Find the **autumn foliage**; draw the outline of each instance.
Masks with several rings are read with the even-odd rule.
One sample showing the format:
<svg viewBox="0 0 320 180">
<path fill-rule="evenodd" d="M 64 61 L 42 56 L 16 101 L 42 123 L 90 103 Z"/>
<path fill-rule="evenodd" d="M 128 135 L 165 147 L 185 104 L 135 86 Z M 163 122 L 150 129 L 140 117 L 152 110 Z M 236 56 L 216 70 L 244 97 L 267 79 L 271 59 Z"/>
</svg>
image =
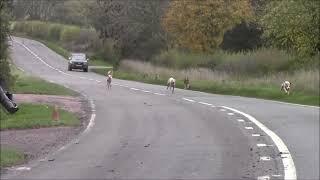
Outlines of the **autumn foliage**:
<svg viewBox="0 0 320 180">
<path fill-rule="evenodd" d="M 215 49 L 220 45 L 223 40 L 224 33 L 243 21 L 245 20 L 249 20 L 253 15 L 252 9 L 249 0 L 180 0 L 178 1 L 172 1 L 163 19 L 163 24 L 164 28 L 172 38 L 175 45 L 179 47 L 187 48 L 196 51 L 210 51 Z"/>
</svg>

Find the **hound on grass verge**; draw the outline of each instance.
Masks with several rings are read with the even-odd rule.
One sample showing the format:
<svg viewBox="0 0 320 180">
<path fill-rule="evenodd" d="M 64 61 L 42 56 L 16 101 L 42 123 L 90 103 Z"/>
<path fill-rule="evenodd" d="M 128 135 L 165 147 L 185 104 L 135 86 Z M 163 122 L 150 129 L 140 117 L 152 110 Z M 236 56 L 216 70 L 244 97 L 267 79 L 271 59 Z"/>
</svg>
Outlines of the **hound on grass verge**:
<svg viewBox="0 0 320 180">
<path fill-rule="evenodd" d="M 184 89 L 190 89 L 190 86 L 188 77 L 186 76 L 184 80 Z"/>
<path fill-rule="evenodd" d="M 289 95 L 290 93 L 290 89 L 291 83 L 288 81 L 284 81 L 281 85 L 281 89 L 280 90 L 285 92 L 285 93 Z"/>
<path fill-rule="evenodd" d="M 108 75 L 107 76 L 107 88 L 110 89 L 111 89 L 111 87 L 112 75 L 110 74 Z"/>
<path fill-rule="evenodd" d="M 174 91 L 176 80 L 174 78 L 170 77 L 167 82 L 167 90 L 170 86 L 170 91 L 171 89 L 172 87 L 172 94 Z"/>
</svg>

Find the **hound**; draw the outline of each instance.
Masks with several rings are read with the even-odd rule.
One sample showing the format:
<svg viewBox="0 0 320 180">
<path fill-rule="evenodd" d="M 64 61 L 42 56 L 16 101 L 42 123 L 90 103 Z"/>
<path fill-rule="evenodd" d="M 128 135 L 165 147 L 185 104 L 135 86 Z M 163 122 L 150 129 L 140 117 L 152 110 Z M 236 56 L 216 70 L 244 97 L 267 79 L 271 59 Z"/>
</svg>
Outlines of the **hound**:
<svg viewBox="0 0 320 180">
<path fill-rule="evenodd" d="M 190 87 L 189 80 L 187 76 L 186 76 L 184 80 L 184 89 L 189 89 Z"/>
<path fill-rule="evenodd" d="M 290 93 L 290 89 L 291 83 L 288 81 L 284 81 L 281 85 L 281 89 L 280 90 L 285 92 L 285 93 L 289 95 Z"/>
<path fill-rule="evenodd" d="M 170 77 L 167 82 L 167 90 L 170 86 L 170 91 L 172 87 L 172 93 L 174 93 L 175 83 L 176 85 L 176 80 L 174 78 Z"/>
<path fill-rule="evenodd" d="M 107 88 L 110 89 L 111 89 L 111 86 L 112 76 L 113 75 L 109 74 L 107 76 Z"/>
</svg>

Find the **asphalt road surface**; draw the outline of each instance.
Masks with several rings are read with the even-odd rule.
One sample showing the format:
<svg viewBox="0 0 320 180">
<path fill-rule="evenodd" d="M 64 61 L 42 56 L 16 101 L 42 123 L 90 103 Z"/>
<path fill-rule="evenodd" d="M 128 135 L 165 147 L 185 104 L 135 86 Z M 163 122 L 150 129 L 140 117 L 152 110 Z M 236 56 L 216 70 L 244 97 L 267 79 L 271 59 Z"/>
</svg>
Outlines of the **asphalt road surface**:
<svg viewBox="0 0 320 180">
<path fill-rule="evenodd" d="M 12 44 L 12 57 L 15 64 L 25 71 L 42 78 L 63 85 L 80 92 L 92 101 L 92 113 L 90 123 L 85 131 L 76 139 L 44 159 L 32 161 L 22 167 L 14 168 L 2 176 L 2 178 L 21 179 L 92 179 L 96 178 L 103 179 L 269 179 L 319 179 L 319 107 L 304 106 L 257 99 L 232 96 L 217 95 L 177 89 L 173 95 L 163 86 L 113 79 L 111 90 L 107 91 L 105 77 L 92 73 L 67 71 L 67 61 L 40 43 L 35 41 L 21 38 L 14 38 Z"/>
</svg>

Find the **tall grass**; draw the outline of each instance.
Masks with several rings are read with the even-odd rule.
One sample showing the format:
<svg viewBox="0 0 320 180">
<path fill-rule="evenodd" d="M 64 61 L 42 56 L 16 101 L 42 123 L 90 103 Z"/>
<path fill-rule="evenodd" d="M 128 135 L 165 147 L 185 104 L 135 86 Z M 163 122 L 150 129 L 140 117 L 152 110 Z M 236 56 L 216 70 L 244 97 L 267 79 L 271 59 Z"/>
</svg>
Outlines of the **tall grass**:
<svg viewBox="0 0 320 180">
<path fill-rule="evenodd" d="M 295 57 L 290 55 L 284 51 L 279 50 L 275 49 L 269 49 L 263 48 L 252 52 L 247 52 L 233 53 L 222 51 L 217 51 L 212 54 L 197 54 L 193 53 L 174 50 L 165 51 L 160 54 L 153 57 L 151 62 L 157 65 L 181 69 L 192 68 L 208 68 L 206 69 L 225 71 L 229 73 L 236 74 L 264 74 L 270 72 L 286 71 L 290 68 L 290 64 L 295 60 Z"/>
</svg>

